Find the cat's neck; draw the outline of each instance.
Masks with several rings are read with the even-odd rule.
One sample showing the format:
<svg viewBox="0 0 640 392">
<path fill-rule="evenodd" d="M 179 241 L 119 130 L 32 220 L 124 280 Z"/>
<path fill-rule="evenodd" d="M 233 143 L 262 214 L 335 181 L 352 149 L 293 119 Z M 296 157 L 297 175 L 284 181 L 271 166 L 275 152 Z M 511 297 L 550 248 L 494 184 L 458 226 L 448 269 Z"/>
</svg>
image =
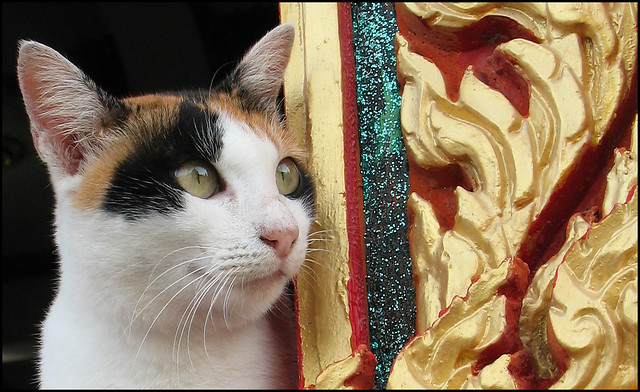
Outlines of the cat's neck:
<svg viewBox="0 0 640 392">
<path fill-rule="evenodd" d="M 130 377 L 140 377 L 148 387 L 204 388 L 208 385 L 235 385 L 242 388 L 251 388 L 254 381 L 241 376 L 249 368 L 260 369 L 266 365 L 278 370 L 256 384 L 265 386 L 271 383 L 274 388 L 295 388 L 295 362 L 286 362 L 285 358 L 295 358 L 295 328 L 292 315 L 286 315 L 277 310 L 244 325 L 237 325 L 231 328 L 203 323 L 199 315 L 183 329 L 167 319 L 157 320 L 152 328 L 153 319 L 141 319 L 129 325 L 129 320 L 121 315 L 114 317 L 103 314 L 99 310 L 106 308 L 107 298 L 103 304 L 90 309 L 62 286 L 54 306 L 58 315 L 66 313 L 70 317 L 61 317 L 67 324 L 58 326 L 65 330 L 64 335 L 73 337 L 72 344 L 78 357 L 73 361 L 88 362 L 104 369 L 105 374 L 117 374 L 122 371 L 121 363 L 128 363 L 135 372 L 116 377 L 113 381 L 130 387 L 138 382 Z M 74 317 L 78 310 L 77 306 L 83 306 L 83 318 Z M 118 363 L 112 362 L 115 357 Z"/>
</svg>

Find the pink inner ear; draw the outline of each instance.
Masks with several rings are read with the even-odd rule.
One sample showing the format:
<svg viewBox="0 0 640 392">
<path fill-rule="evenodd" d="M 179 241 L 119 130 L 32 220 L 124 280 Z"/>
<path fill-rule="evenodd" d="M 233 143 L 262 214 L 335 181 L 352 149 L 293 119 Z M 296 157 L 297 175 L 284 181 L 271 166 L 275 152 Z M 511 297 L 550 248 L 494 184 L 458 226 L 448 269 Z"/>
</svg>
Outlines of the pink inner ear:
<svg viewBox="0 0 640 392">
<path fill-rule="evenodd" d="M 37 125 L 37 130 L 31 129 L 34 144 L 40 156 L 47 161 L 49 157 L 53 157 L 56 165 L 63 168 L 67 173 L 72 175 L 77 173 L 78 167 L 83 155 L 77 144 L 73 129 L 69 129 L 69 125 L 74 123 L 73 119 L 63 115 L 63 111 L 55 105 L 55 100 L 43 93 L 43 82 L 37 79 L 37 75 L 43 71 L 39 65 L 26 64 L 23 69 L 21 80 L 26 107 L 32 121 Z"/>
</svg>

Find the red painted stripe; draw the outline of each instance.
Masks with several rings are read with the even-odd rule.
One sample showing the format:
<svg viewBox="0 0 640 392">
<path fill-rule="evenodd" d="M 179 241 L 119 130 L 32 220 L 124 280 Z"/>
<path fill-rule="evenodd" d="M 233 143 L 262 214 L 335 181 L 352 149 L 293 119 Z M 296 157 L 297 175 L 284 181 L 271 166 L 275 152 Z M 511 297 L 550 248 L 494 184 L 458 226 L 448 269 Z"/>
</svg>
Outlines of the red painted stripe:
<svg viewBox="0 0 640 392">
<path fill-rule="evenodd" d="M 305 389 L 305 379 L 302 365 L 303 361 L 302 344 L 300 327 L 299 316 L 299 300 L 298 293 L 297 280 L 294 279 L 295 316 L 296 326 L 296 334 L 297 354 L 298 376 L 299 383 L 298 384 L 298 389 L 302 390 Z"/>
<path fill-rule="evenodd" d="M 360 172 L 360 153 L 358 133 L 355 75 L 355 62 L 353 50 L 353 37 L 351 11 L 350 3 L 339 2 L 337 6 L 342 68 L 343 120 L 344 149 L 345 189 L 347 224 L 347 233 L 349 245 L 349 263 L 350 277 L 347 285 L 349 302 L 349 316 L 352 329 L 351 346 L 353 351 L 362 344 L 369 346 L 368 306 L 366 292 L 366 278 L 365 251 L 363 238 L 364 224 L 362 186 L 362 180 Z"/>
</svg>

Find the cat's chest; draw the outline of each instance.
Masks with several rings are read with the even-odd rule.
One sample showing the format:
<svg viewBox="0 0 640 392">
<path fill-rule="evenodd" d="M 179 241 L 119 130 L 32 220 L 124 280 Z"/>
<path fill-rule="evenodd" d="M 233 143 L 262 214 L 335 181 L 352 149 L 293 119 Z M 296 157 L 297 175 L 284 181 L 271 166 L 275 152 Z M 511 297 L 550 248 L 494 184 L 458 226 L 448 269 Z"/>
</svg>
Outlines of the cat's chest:
<svg viewBox="0 0 640 392">
<path fill-rule="evenodd" d="M 125 336 L 120 334 L 120 339 L 113 339 L 114 334 L 103 331 L 107 336 L 94 336 L 99 342 L 86 342 L 86 344 L 97 348 L 101 347 L 99 356 L 88 352 L 88 357 L 77 356 L 79 363 L 91 363 L 93 368 L 101 368 L 104 374 L 109 374 L 115 388 L 134 385 L 147 388 L 206 388 L 212 385 L 223 385 L 234 388 L 264 388 L 266 384 L 271 388 L 295 387 L 295 385 L 282 385 L 288 380 L 294 379 L 295 363 L 284 364 L 282 354 L 289 349 L 291 342 L 277 329 L 282 327 L 280 319 L 275 326 L 272 319 L 265 318 L 241 328 L 227 329 L 223 327 L 217 328 L 200 324 L 191 326 L 190 330 L 176 330 L 175 334 L 157 333 L 147 334 L 145 330 L 131 331 Z M 143 346 L 139 344 L 143 338 L 147 341 Z M 119 345 L 113 345 L 113 341 L 120 341 Z M 276 369 L 275 373 L 265 369 Z"/>
</svg>

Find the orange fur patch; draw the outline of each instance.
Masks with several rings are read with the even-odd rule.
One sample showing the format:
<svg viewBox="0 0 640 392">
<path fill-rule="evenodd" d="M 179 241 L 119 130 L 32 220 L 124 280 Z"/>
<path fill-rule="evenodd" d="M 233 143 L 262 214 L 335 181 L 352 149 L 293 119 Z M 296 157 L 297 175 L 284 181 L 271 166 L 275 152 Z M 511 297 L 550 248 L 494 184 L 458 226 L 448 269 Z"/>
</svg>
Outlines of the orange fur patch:
<svg viewBox="0 0 640 392">
<path fill-rule="evenodd" d="M 95 163 L 87 168 L 84 178 L 78 190 L 73 199 L 73 204 L 77 207 L 82 209 L 95 210 L 99 208 L 116 169 L 119 163 L 132 153 L 132 148 L 127 148 L 127 143 L 121 142 L 114 145 L 108 152 L 100 154 L 100 157 L 95 159 Z M 132 147 L 130 143 L 128 146 Z"/>
<path fill-rule="evenodd" d="M 307 155 L 301 142 L 297 140 L 291 133 L 286 130 L 280 122 L 263 113 L 255 111 L 248 112 L 242 109 L 240 102 L 237 98 L 228 96 L 229 95 L 221 93 L 216 96 L 211 97 L 209 101 L 210 110 L 215 111 L 222 111 L 238 122 L 247 124 L 251 130 L 261 137 L 266 138 L 274 143 L 280 155 L 280 159 L 287 157 L 291 157 L 305 169 L 307 164 Z"/>
</svg>

